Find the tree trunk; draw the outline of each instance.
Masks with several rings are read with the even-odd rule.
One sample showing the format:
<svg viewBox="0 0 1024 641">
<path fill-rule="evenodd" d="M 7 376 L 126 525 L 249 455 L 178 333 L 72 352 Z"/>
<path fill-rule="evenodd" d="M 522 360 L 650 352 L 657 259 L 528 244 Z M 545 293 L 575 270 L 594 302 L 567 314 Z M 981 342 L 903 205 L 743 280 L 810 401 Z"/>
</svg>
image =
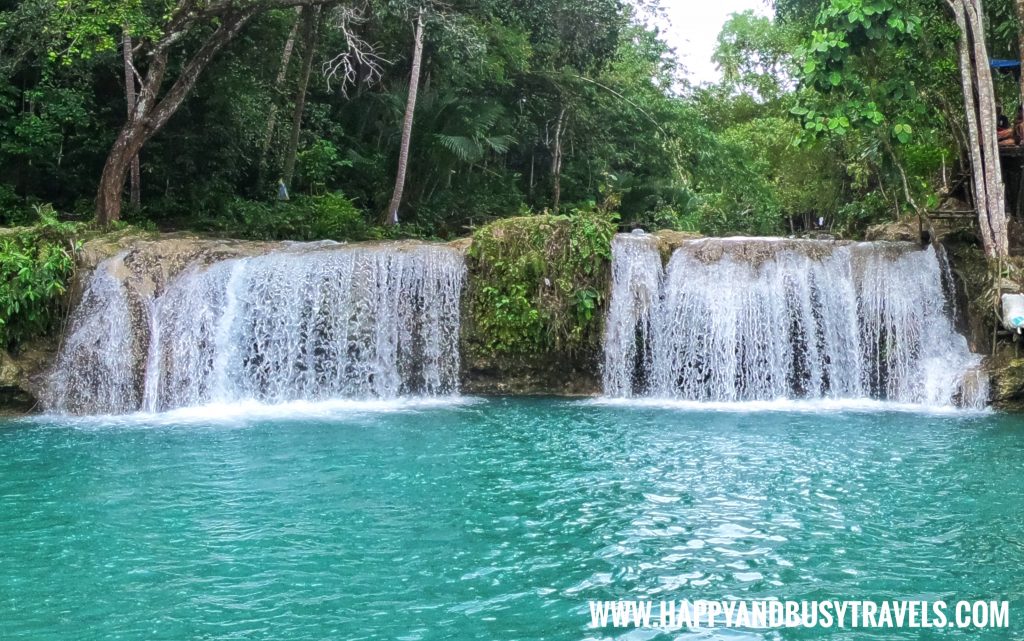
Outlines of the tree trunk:
<svg viewBox="0 0 1024 641">
<path fill-rule="evenodd" d="M 1022 70 L 1024 70 L 1024 0 L 1014 0 L 1014 4 L 1018 23 L 1018 38 L 1019 56 L 1022 61 Z M 1020 105 L 1024 107 L 1024 73 L 1020 73 Z"/>
<path fill-rule="evenodd" d="M 105 226 L 120 219 L 122 195 L 126 178 L 134 159 L 148 138 L 142 126 L 123 128 L 109 154 L 101 176 L 97 196 L 97 219 L 100 224 Z"/>
<path fill-rule="evenodd" d="M 265 131 L 258 170 L 259 174 L 257 183 L 259 188 L 262 188 L 266 178 L 265 174 L 267 169 L 268 161 L 267 156 L 273 140 L 279 108 L 277 100 L 281 93 L 285 82 L 301 20 L 305 7 L 296 7 L 296 18 L 286 40 L 282 54 L 280 68 L 274 84 L 274 94 L 272 98 Z"/>
<path fill-rule="evenodd" d="M 997 108 L 990 64 L 985 38 L 986 34 L 983 22 L 984 16 L 981 0 L 966 0 L 967 13 L 967 21 L 970 26 L 973 43 L 976 84 L 978 98 L 979 126 L 985 165 L 986 190 L 988 199 L 988 213 L 996 251 L 998 256 L 1007 256 L 1009 252 L 1005 201 L 1006 195 L 999 152 L 997 129 Z"/>
<path fill-rule="evenodd" d="M 132 39 L 128 32 L 124 30 L 122 42 L 125 82 L 126 107 L 128 120 L 133 117 L 137 100 L 135 72 L 133 58 L 133 44 Z M 141 176 L 139 155 L 135 154 L 130 161 L 130 202 L 133 209 L 139 209 L 141 205 Z"/>
<path fill-rule="evenodd" d="M 144 144 L 164 127 L 194 87 L 200 75 L 223 47 L 229 43 L 254 16 L 264 11 L 302 6 L 321 7 L 337 0 L 253 0 L 244 4 L 231 2 L 205 3 L 201 11 L 192 0 L 180 0 L 170 13 L 161 35 L 148 49 L 148 66 L 141 84 L 132 116 L 127 119 L 110 150 L 97 188 L 96 217 L 101 226 L 119 220 L 121 212 L 121 196 L 133 156 L 137 156 Z M 177 78 L 165 95 L 160 95 L 171 49 L 189 35 L 199 21 L 217 26 L 190 59 L 180 66 Z"/>
<path fill-rule="evenodd" d="M 98 186 L 96 209 L 97 220 L 102 226 L 121 219 L 121 196 L 132 158 L 137 155 L 145 143 L 165 126 L 187 97 L 201 74 L 217 54 L 242 28 L 257 13 L 256 8 L 251 7 L 245 11 L 225 16 L 218 27 L 183 67 L 173 85 L 161 99 L 157 100 L 167 67 L 169 46 L 157 49 L 153 54 L 135 106 L 133 116 L 126 121 L 108 155 Z"/>
<path fill-rule="evenodd" d="M 313 61 L 315 56 L 316 42 L 319 30 L 320 6 L 310 11 L 304 11 L 302 18 L 302 40 L 304 44 L 304 52 L 295 102 L 291 133 L 286 154 L 282 180 L 290 188 L 293 179 L 304 111 Z"/>
<path fill-rule="evenodd" d="M 532 201 L 534 188 L 535 174 L 536 144 L 531 151 L 530 170 L 528 192 L 528 196 L 532 203 Z"/>
<path fill-rule="evenodd" d="M 402 199 L 407 170 L 414 116 L 421 68 L 423 44 L 423 10 L 418 14 L 415 26 L 414 47 L 407 102 L 403 125 L 402 136 L 393 196 L 390 202 L 385 220 L 386 225 L 395 225 L 399 222 L 398 213 Z"/>
<path fill-rule="evenodd" d="M 887 135 L 883 139 L 883 143 L 889 156 L 901 179 L 901 183 L 905 199 L 910 208 L 920 217 L 922 213 L 914 200 L 910 191 L 909 184 L 906 173 L 895 152 Z M 900 217 L 899 210 L 897 205 L 897 221 Z"/>
<path fill-rule="evenodd" d="M 1008 255 L 1008 244 L 1004 189 L 1000 163 L 996 126 L 996 106 L 988 55 L 985 44 L 980 0 L 947 0 L 961 33 L 958 50 L 967 124 L 975 201 L 984 250 L 989 257 L 1000 257 Z"/>
<path fill-rule="evenodd" d="M 990 256 L 995 256 L 995 249 L 991 227 L 989 223 L 987 189 L 985 178 L 981 147 L 979 143 L 980 137 L 977 108 L 974 91 L 973 65 L 968 42 L 968 29 L 966 23 L 965 11 L 961 3 L 956 0 L 951 0 L 950 5 L 961 33 L 958 45 L 958 51 L 965 108 L 965 113 L 968 126 L 968 148 L 972 173 L 973 194 L 985 253 Z"/>
<path fill-rule="evenodd" d="M 553 191 L 553 212 L 557 215 L 559 210 L 561 197 L 561 187 L 560 183 L 563 157 L 562 136 L 566 109 L 563 107 L 558 117 L 553 144 L 552 161 Z"/>
</svg>

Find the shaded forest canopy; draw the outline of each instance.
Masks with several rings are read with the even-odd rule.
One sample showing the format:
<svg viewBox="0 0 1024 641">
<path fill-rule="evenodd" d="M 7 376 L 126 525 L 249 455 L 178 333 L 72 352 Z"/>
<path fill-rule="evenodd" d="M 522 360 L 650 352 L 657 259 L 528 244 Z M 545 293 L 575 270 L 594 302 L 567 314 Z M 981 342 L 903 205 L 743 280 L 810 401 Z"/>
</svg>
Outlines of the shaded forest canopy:
<svg viewBox="0 0 1024 641">
<path fill-rule="evenodd" d="M 42 204 L 51 204 L 66 218 L 86 220 L 121 207 L 113 216 L 142 226 L 204 230 L 260 238 L 376 238 L 393 234 L 454 237 L 490 220 L 529 213 L 601 211 L 624 227 L 662 228 L 709 233 L 782 234 L 822 226 L 855 237 L 870 224 L 939 207 L 949 195 L 970 201 L 970 151 L 957 51 L 960 33 L 948 4 L 940 0 L 777 0 L 773 19 L 738 13 L 723 27 L 715 57 L 724 79 L 716 85 L 693 86 L 657 29 L 659 4 L 600 0 L 347 0 L 0 0 L 0 223 L 33 223 Z M 1011 0 L 989 0 L 983 8 L 990 54 L 1018 60 L 1020 23 Z M 1015 114 L 1021 92 L 1014 75 L 995 74 L 995 90 L 1007 114 Z M 400 229 L 382 229 L 385 212 L 398 197 Z M 404 180 L 395 181 L 403 147 L 409 150 Z M 130 168 L 135 149 L 139 158 L 137 189 Z M 277 202 L 281 182 L 291 190 L 289 202 Z M 121 144 L 121 171 L 110 171 Z M 104 196 L 101 175 L 114 185 Z"/>
</svg>

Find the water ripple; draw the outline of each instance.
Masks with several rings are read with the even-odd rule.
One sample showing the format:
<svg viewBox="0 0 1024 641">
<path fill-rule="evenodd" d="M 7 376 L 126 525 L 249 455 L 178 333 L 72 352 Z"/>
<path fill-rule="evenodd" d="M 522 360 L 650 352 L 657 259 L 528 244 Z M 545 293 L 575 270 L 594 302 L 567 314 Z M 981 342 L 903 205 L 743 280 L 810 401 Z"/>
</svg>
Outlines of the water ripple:
<svg viewBox="0 0 1024 641">
<path fill-rule="evenodd" d="M 490 401 L 450 407 L 407 407 L 385 412 L 340 407 L 292 417 L 249 415 L 225 423 L 193 416 L 129 417 L 110 422 L 16 422 L 0 429 L 0 639 L 289 639 L 812 639 L 808 634 L 721 631 L 677 635 L 589 630 L 588 598 L 1009 598 L 1015 628 L 1024 596 L 1019 570 L 1024 564 L 1024 430 L 1019 420 L 995 414 L 938 416 L 895 412 L 719 412 L 548 401 Z M 917 639 L 911 630 L 886 637 Z M 832 635 L 855 641 L 857 632 Z"/>
</svg>

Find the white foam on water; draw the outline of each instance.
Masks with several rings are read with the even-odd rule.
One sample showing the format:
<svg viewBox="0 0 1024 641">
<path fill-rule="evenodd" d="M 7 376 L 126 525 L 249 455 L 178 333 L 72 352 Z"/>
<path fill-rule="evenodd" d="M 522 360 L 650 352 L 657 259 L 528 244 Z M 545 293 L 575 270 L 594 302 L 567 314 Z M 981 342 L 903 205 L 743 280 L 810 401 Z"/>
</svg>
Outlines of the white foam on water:
<svg viewBox="0 0 1024 641">
<path fill-rule="evenodd" d="M 724 402 L 684 400 L 665 398 L 627 398 L 602 397 L 578 402 L 584 405 L 614 408 L 669 410 L 690 413 L 713 412 L 750 414 L 763 413 L 785 413 L 823 415 L 842 413 L 903 413 L 934 416 L 965 417 L 979 416 L 994 413 L 991 409 L 963 408 L 951 405 L 931 406 L 915 403 L 903 403 L 866 398 L 805 400 L 785 398 L 771 400 Z"/>
<path fill-rule="evenodd" d="M 319 421 L 340 422 L 367 415 L 441 410 L 470 406 L 480 402 L 479 398 L 464 396 L 439 396 L 435 397 L 408 397 L 392 399 L 334 399 L 322 401 L 297 401 L 269 404 L 252 400 L 224 403 L 216 403 L 161 412 L 137 412 L 126 414 L 71 416 L 55 414 L 46 414 L 28 417 L 18 420 L 45 425 L 51 424 L 84 428 L 195 426 L 216 426 L 248 424 L 259 422 Z"/>
</svg>

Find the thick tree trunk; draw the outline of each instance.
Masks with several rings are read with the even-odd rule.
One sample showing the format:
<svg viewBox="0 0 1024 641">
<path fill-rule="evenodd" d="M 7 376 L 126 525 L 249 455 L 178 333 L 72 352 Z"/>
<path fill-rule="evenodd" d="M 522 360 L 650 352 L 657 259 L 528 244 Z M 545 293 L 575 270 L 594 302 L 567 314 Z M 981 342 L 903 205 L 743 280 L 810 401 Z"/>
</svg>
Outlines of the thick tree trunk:
<svg viewBox="0 0 1024 641">
<path fill-rule="evenodd" d="M 272 98 L 262 145 L 259 165 L 258 187 L 262 188 L 266 178 L 265 174 L 268 166 L 268 153 L 273 140 L 279 108 L 278 100 L 287 77 L 289 67 L 300 25 L 304 7 L 296 7 L 296 17 L 285 43 L 281 58 L 280 68 L 274 84 L 274 94 Z"/>
<path fill-rule="evenodd" d="M 996 252 L 988 212 L 987 184 L 985 178 L 979 127 L 977 105 L 975 97 L 973 65 L 969 42 L 969 35 L 964 6 L 959 0 L 949 0 L 949 4 L 952 9 L 961 34 L 958 46 L 958 50 L 966 118 L 968 126 L 968 148 L 972 173 L 972 182 L 975 202 L 984 250 L 987 255 L 994 256 Z"/>
<path fill-rule="evenodd" d="M 417 17 L 415 28 L 413 56 L 406 109 L 404 118 L 399 157 L 393 196 L 390 202 L 385 220 L 386 225 L 395 225 L 399 222 L 398 214 L 402 199 L 406 177 L 415 109 L 418 95 L 419 80 L 421 68 L 423 44 L 423 14 L 422 9 Z"/>
<path fill-rule="evenodd" d="M 133 44 L 131 36 L 125 31 L 122 39 L 127 117 L 129 119 L 133 118 L 137 100 L 135 72 L 133 57 Z M 132 208 L 137 209 L 141 206 L 141 174 L 139 157 L 137 153 L 130 161 L 130 200 Z"/>
<path fill-rule="evenodd" d="M 983 22 L 984 16 L 981 0 L 966 0 L 966 14 L 972 37 L 979 116 L 979 125 L 985 170 L 986 188 L 988 200 L 988 213 L 996 251 L 998 256 L 1008 256 L 1008 237 L 1005 199 L 1006 195 L 999 152 L 997 129 L 997 109 L 992 75 L 985 38 L 986 34 Z"/>
<path fill-rule="evenodd" d="M 303 116 L 314 57 L 319 29 L 320 6 L 310 10 L 304 11 L 302 18 L 302 40 L 305 46 L 295 102 L 291 133 L 286 154 L 282 179 L 289 188 L 293 179 Z"/>
<path fill-rule="evenodd" d="M 121 195 L 131 161 L 151 137 L 162 129 L 184 101 L 203 71 L 218 53 L 241 29 L 256 12 L 252 9 L 243 12 L 224 17 L 220 25 L 182 69 L 175 82 L 164 96 L 157 100 L 167 67 L 168 52 L 166 48 L 157 51 L 153 56 L 132 116 L 124 125 L 109 153 L 98 187 L 96 208 L 97 220 L 102 226 L 121 219 Z"/>
<path fill-rule="evenodd" d="M 561 183 L 560 185 L 563 156 L 562 136 L 566 111 L 563 107 L 558 117 L 553 144 L 552 159 L 553 193 L 553 211 L 556 215 L 559 211 L 561 196 Z"/>
<path fill-rule="evenodd" d="M 966 118 L 968 126 L 968 148 L 972 173 L 972 181 L 974 198 L 984 250 L 987 255 L 995 256 L 995 248 L 988 213 L 987 185 L 985 180 L 981 146 L 978 141 L 980 137 L 977 108 L 974 90 L 973 67 L 968 41 L 968 34 L 964 9 L 960 2 L 950 2 L 961 33 L 958 49 Z"/>
<path fill-rule="evenodd" d="M 188 96 L 201 74 L 221 49 L 230 42 L 253 16 L 266 10 L 292 8 L 297 6 L 320 7 L 337 0 L 253 0 L 240 7 L 231 2 L 205 3 L 200 10 L 192 0 L 180 0 L 171 12 L 161 36 L 148 49 L 148 64 L 132 116 L 127 119 L 109 153 L 97 188 L 96 209 L 97 222 L 106 225 L 119 219 L 121 212 L 121 196 L 132 158 L 138 154 L 146 142 L 163 128 Z M 191 58 L 183 64 L 173 85 L 161 98 L 160 93 L 167 68 L 170 50 L 187 36 L 199 20 L 218 25 Z"/>
<path fill-rule="evenodd" d="M 138 154 L 147 138 L 147 122 L 155 109 L 156 99 L 167 68 L 167 52 L 155 53 L 150 63 L 131 116 L 127 118 L 108 154 L 99 182 L 96 201 L 96 215 L 98 223 L 105 226 L 120 219 L 123 192 L 132 157 Z"/>
<path fill-rule="evenodd" d="M 1018 23 L 1018 38 L 1019 56 L 1022 61 L 1022 69 L 1024 69 L 1024 0 L 1014 0 L 1014 4 Z M 1020 105 L 1024 106 L 1024 73 L 1020 73 Z"/>
<path fill-rule="evenodd" d="M 147 138 L 144 127 L 140 124 L 133 125 L 129 123 L 120 133 L 109 154 L 101 176 L 97 196 L 97 219 L 100 224 L 105 226 L 120 219 L 123 192 L 126 178 L 133 161 L 137 156 Z"/>
<path fill-rule="evenodd" d="M 969 141 L 969 147 L 976 208 L 985 253 L 990 257 L 1008 256 L 1008 243 L 1004 188 L 1001 170 L 996 129 L 996 105 L 982 21 L 983 14 L 980 0 L 947 0 L 961 33 L 958 49 Z"/>
</svg>

